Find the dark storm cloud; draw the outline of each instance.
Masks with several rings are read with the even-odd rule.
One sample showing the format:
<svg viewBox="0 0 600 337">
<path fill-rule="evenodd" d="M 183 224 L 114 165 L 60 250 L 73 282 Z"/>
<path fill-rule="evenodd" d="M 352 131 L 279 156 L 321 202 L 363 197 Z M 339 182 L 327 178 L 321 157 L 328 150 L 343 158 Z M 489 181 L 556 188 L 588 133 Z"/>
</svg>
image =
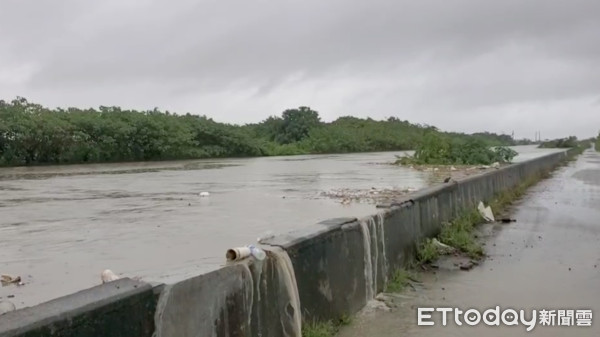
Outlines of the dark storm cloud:
<svg viewBox="0 0 600 337">
<path fill-rule="evenodd" d="M 349 114 L 379 117 L 398 115 L 450 129 L 473 131 L 490 127 L 478 116 L 489 114 L 497 124 L 510 126 L 518 123 L 518 115 L 511 117 L 510 111 L 526 109 L 530 116 L 545 116 L 542 122 L 554 134 L 561 135 L 559 116 L 576 107 L 583 118 L 591 118 L 600 128 L 600 120 L 593 104 L 600 91 L 600 2 L 592 0 L 484 1 L 467 0 L 407 1 L 131 1 L 5 1 L 0 4 L 0 34 L 3 44 L 0 54 L 0 89 L 13 95 L 32 96 L 47 104 L 66 105 L 120 104 L 135 107 L 162 107 L 201 112 L 229 121 L 256 121 L 294 105 L 309 104 L 321 111 L 329 119 Z M 568 133 L 588 134 L 593 129 L 573 124 Z"/>
</svg>

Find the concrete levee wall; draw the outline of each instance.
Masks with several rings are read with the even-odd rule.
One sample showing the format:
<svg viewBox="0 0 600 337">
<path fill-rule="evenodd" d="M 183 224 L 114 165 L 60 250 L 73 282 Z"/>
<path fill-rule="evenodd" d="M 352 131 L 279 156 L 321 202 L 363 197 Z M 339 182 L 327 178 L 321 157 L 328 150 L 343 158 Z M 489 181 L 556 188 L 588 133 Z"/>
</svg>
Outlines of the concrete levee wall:
<svg viewBox="0 0 600 337">
<path fill-rule="evenodd" d="M 129 280 L 120 280 L 30 308 L 0 316 L 0 337 L 17 336 L 134 336 L 147 337 L 222 336 L 300 336 L 301 321 L 332 320 L 354 314 L 362 308 L 379 292 L 383 291 L 393 273 L 413 259 L 419 242 L 425 238 L 438 234 L 442 223 L 450 220 L 466 209 L 476 206 L 479 201 L 489 202 L 496 194 L 512 188 L 534 175 L 551 170 L 567 157 L 565 152 L 545 156 L 453 182 L 421 190 L 404 197 L 389 205 L 383 205 L 378 214 L 360 219 L 352 218 L 333 219 L 309 226 L 277 236 L 261 243 L 268 256 L 262 261 L 247 259 L 227 265 L 217 270 L 172 284 L 155 286 Z"/>
<path fill-rule="evenodd" d="M 160 290 L 160 286 L 154 287 L 149 284 L 126 279 L 121 279 L 116 281 L 89 289 L 32 307 L 10 312 L 0 316 L 0 337 L 7 337 L 25 336 L 30 337 L 46 336 L 77 337 L 108 336 L 114 337 L 151 336 L 154 331 L 154 315 L 157 296 L 155 292 Z"/>
<path fill-rule="evenodd" d="M 165 286 L 160 296 L 155 316 L 156 326 L 156 337 L 167 336 L 287 336 L 292 337 L 300 335 L 301 317 L 297 290 L 291 262 L 279 247 L 267 247 L 267 258 L 263 261 L 248 259 L 241 262 L 231 264 L 218 270 L 173 284 Z"/>
<path fill-rule="evenodd" d="M 424 189 L 404 197 L 394 204 L 383 205 L 385 209 L 375 215 L 360 219 L 343 219 L 339 221 L 329 221 L 326 227 L 314 227 L 313 232 L 320 230 L 317 235 L 307 235 L 311 230 L 305 229 L 279 236 L 263 243 L 284 248 L 291 258 L 297 281 L 303 317 L 304 321 L 321 320 L 334 320 L 356 313 L 376 294 L 384 290 L 388 279 L 398 269 L 403 267 L 414 258 L 417 246 L 423 239 L 437 235 L 443 223 L 451 220 L 463 211 L 475 207 L 481 201 L 488 203 L 498 194 L 516 187 L 529 178 L 551 171 L 567 158 L 567 152 L 559 152 L 452 182 Z"/>
</svg>

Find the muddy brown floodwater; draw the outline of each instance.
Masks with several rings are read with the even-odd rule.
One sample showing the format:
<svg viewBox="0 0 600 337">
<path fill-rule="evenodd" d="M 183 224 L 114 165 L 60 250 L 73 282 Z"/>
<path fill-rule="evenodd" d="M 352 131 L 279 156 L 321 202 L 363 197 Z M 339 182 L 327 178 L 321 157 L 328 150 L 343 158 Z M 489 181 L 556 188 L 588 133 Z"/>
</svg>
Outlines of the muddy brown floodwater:
<svg viewBox="0 0 600 337">
<path fill-rule="evenodd" d="M 486 252 L 489 256 L 480 265 L 469 271 L 441 269 L 433 273 L 421 273 L 422 283 L 396 296 L 394 302 L 398 307 L 389 312 L 366 310 L 351 326 L 344 328 L 339 337 L 440 336 L 600 336 L 600 154 L 591 150 L 585 152 L 578 161 L 556 171 L 553 177 L 536 185 L 510 210 L 511 217 L 517 219 L 516 223 L 483 226 L 482 232 L 487 234 Z M 574 310 L 592 310 L 592 327 L 572 326 L 540 326 L 539 313 L 537 323 L 532 332 L 526 332 L 525 325 L 492 327 L 481 324 L 472 327 L 465 324 L 459 326 L 454 323 L 454 316 L 450 315 L 447 327 L 441 326 L 441 313 L 433 313 L 432 320 L 435 326 L 417 326 L 417 308 L 458 308 L 464 311 L 474 308 L 482 312 L 498 305 L 501 311 L 508 309 L 525 310 L 527 319 L 531 319 L 531 310 Z M 554 319 L 558 325 L 558 311 Z M 575 316 L 572 324 L 578 324 Z"/>
<path fill-rule="evenodd" d="M 327 192 L 348 188 L 366 191 L 373 189 L 390 190 L 418 189 L 440 181 L 430 172 L 421 172 L 387 164 L 403 152 L 376 153 L 166 162 L 152 163 L 112 164 L 0 169 L 0 274 L 20 276 L 25 285 L 0 287 L 0 300 L 9 297 L 18 307 L 29 306 L 99 284 L 101 271 L 108 268 L 120 274 L 149 281 L 167 282 L 215 269 L 224 264 L 226 248 L 254 243 L 259 235 L 267 231 L 279 233 L 334 217 L 352 216 L 361 217 L 375 212 L 374 204 L 353 202 L 348 205 L 341 204 L 339 200 L 325 196 Z M 520 154 L 516 160 L 523 160 L 554 151 L 525 146 L 515 148 Z M 210 192 L 210 197 L 198 196 L 203 191 Z"/>
</svg>

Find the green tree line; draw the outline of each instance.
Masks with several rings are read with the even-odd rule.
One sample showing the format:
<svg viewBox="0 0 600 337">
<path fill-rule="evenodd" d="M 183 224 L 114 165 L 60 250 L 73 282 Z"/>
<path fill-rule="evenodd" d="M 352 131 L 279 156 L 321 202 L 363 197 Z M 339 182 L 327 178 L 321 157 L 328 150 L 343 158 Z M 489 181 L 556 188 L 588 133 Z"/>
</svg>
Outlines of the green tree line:
<svg viewBox="0 0 600 337">
<path fill-rule="evenodd" d="M 580 140 L 575 136 L 570 136 L 566 138 L 555 139 L 543 142 L 537 147 L 542 148 L 576 148 L 580 152 L 582 152 L 586 149 L 590 148 L 592 145 L 592 143 L 596 143 L 596 149 L 598 149 L 598 140 L 594 138 L 591 138 Z"/>
<path fill-rule="evenodd" d="M 318 112 L 306 107 L 286 110 L 279 116 L 272 116 L 259 123 L 243 125 L 235 125 L 219 123 L 205 116 L 187 114 L 181 115 L 156 109 L 148 111 L 125 110 L 117 107 L 102 106 L 97 109 L 58 108 L 51 109 L 19 97 L 11 101 L 0 100 L 0 165 L 7 166 L 45 164 L 82 163 L 231 157 L 378 151 L 414 149 L 423 142 L 425 134 L 430 132 L 442 134 L 453 139 L 477 139 L 489 146 L 515 144 L 509 136 L 484 133 L 469 135 L 454 133 L 443 133 L 431 126 L 410 123 L 394 117 L 381 121 L 346 116 L 329 123 L 322 122 Z"/>
<path fill-rule="evenodd" d="M 550 140 L 541 143 L 538 147 L 541 148 L 569 148 L 576 147 L 579 145 L 579 141 L 576 136 L 570 136 L 566 138 L 565 138 Z"/>
</svg>

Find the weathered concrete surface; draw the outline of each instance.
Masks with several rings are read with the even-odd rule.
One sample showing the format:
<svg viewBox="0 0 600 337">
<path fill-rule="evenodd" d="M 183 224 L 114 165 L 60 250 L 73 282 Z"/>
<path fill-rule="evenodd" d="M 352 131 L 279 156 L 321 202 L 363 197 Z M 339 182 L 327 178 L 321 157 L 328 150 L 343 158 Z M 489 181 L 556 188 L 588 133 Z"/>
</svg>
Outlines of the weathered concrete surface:
<svg viewBox="0 0 600 337">
<path fill-rule="evenodd" d="M 302 315 L 306 320 L 325 319 L 351 314 L 359 310 L 366 302 L 364 257 L 363 238 L 359 224 L 355 219 L 347 219 L 343 218 L 336 221 L 330 221 L 325 224 L 317 224 L 292 233 L 266 240 L 265 244 L 281 247 L 287 251 L 292 262 L 295 274 L 302 307 Z"/>
<path fill-rule="evenodd" d="M 515 205 L 510 215 L 518 221 L 509 224 L 489 226 L 484 232 L 492 233 L 485 247 L 489 257 L 479 266 L 470 271 L 440 270 L 434 274 L 423 274 L 423 289 L 403 293 L 395 302 L 400 307 L 389 313 L 378 312 L 374 315 L 362 315 L 351 326 L 342 330 L 339 337 L 436 336 L 600 336 L 600 322 L 593 322 L 593 327 L 543 327 L 539 325 L 531 332 L 526 332 L 524 326 L 492 328 L 481 325 L 475 327 L 463 326 L 459 327 L 450 322 L 447 327 L 441 326 L 441 315 L 435 317 L 436 327 L 417 326 L 417 307 L 457 307 L 463 310 L 473 308 L 484 309 L 496 307 L 528 310 L 535 309 L 593 309 L 594 321 L 600 320 L 600 154 L 588 150 L 574 163 L 557 171 L 551 179 L 545 180 L 533 187 L 523 199 Z"/>
<path fill-rule="evenodd" d="M 160 296 L 155 316 L 157 337 L 194 336 L 250 336 L 252 300 L 253 292 L 251 271 L 245 264 L 237 264 L 170 285 L 166 285 Z"/>
<path fill-rule="evenodd" d="M 267 259 L 260 261 L 248 261 L 253 275 L 254 291 L 252 314 L 252 336 L 269 337 L 269 336 L 296 337 L 301 337 L 301 307 L 295 275 L 291 260 L 285 251 L 278 247 L 264 247 L 267 252 Z"/>
<path fill-rule="evenodd" d="M 127 279 L 121 279 L 116 281 L 102 285 L 32 307 L 19 310 L 0 316 L 0 337 L 7 337 L 25 336 L 29 337 L 42 336 L 60 336 L 85 337 L 90 336 L 133 337 L 151 337 L 154 330 L 154 322 L 153 318 L 156 302 L 156 298 L 152 285 Z"/>
<path fill-rule="evenodd" d="M 180 336 L 199 337 L 259 336 L 264 337 L 300 337 L 301 321 L 300 305 L 293 267 L 285 251 L 278 247 L 264 247 L 267 253 L 266 260 L 246 259 L 211 272 L 170 285 L 166 285 L 160 297 L 155 317 L 157 329 L 156 337 L 176 337 Z"/>
</svg>

